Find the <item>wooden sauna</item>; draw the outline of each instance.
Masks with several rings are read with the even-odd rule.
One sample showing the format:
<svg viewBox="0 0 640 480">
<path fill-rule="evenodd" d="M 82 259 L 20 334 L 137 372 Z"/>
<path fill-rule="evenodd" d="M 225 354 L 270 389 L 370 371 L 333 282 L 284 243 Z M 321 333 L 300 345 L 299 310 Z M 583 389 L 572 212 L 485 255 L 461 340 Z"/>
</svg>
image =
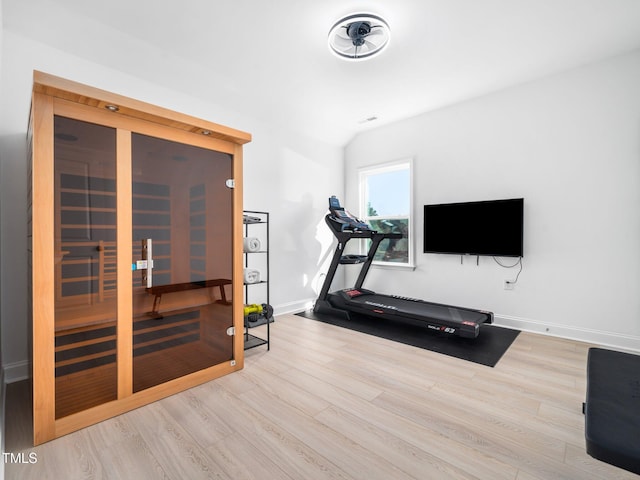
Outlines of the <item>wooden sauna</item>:
<svg viewBox="0 0 640 480">
<path fill-rule="evenodd" d="M 38 444 L 237 370 L 243 368 L 242 181 L 242 145 L 251 140 L 250 134 L 39 72 L 35 72 L 29 129 L 30 184 L 29 225 L 32 337 L 34 444 Z"/>
</svg>

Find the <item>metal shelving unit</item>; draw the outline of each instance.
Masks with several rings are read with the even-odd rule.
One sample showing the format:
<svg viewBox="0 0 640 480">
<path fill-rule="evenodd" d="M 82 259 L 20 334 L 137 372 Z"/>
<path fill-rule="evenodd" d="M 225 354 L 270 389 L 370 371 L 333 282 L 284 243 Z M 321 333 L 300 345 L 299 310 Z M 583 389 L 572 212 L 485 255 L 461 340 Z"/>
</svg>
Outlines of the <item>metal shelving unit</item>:
<svg viewBox="0 0 640 480">
<path fill-rule="evenodd" d="M 255 303 L 262 304 L 270 304 L 269 298 L 270 294 L 269 289 L 269 212 L 244 210 L 244 237 L 247 238 L 251 236 L 260 239 L 261 248 L 258 251 L 244 252 L 244 265 L 245 269 L 257 267 L 260 272 L 260 282 L 250 283 L 245 282 L 244 289 L 245 289 L 244 296 L 245 304 Z M 245 325 L 244 339 L 245 350 L 264 345 L 270 350 L 270 322 L 266 321 L 266 339 L 249 333 L 250 326 Z"/>
</svg>

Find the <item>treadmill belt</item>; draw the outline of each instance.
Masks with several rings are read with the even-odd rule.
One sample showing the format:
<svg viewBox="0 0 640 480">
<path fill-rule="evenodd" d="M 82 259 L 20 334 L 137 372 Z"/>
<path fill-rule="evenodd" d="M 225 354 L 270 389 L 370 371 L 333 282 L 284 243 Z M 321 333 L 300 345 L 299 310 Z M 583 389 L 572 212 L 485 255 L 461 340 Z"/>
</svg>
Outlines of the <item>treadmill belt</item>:
<svg viewBox="0 0 640 480">
<path fill-rule="evenodd" d="M 518 335 L 519 331 L 481 323 L 479 336 L 475 338 L 464 338 L 427 329 L 423 321 L 413 321 L 402 318 L 385 319 L 352 313 L 350 320 L 335 316 L 307 311 L 296 315 L 306 318 L 409 345 L 479 364 L 494 367 Z"/>
<path fill-rule="evenodd" d="M 470 321 L 477 323 L 483 323 L 487 319 L 487 315 L 477 311 L 456 307 L 438 304 L 417 300 L 405 299 L 391 296 L 374 294 L 363 294 L 350 299 L 350 303 L 367 305 L 367 302 L 378 303 L 395 307 L 398 311 L 412 316 L 418 318 L 443 319 L 447 320 Z"/>
</svg>

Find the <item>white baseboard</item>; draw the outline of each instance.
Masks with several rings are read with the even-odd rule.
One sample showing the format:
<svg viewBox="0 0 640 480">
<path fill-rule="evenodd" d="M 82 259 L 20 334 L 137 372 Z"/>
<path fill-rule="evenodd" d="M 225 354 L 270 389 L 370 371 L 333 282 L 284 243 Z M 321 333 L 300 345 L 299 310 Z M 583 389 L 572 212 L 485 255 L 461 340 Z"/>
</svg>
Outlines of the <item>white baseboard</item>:
<svg viewBox="0 0 640 480">
<path fill-rule="evenodd" d="M 274 312 L 276 315 L 281 314 L 287 314 L 296 313 L 308 310 L 312 308 L 314 303 L 316 299 L 312 298 L 313 299 L 308 299 L 299 301 L 291 302 L 274 306 Z"/>
<path fill-rule="evenodd" d="M 592 344 L 637 352 L 640 352 L 640 337 L 613 333 L 590 329 L 548 323 L 517 317 L 502 315 L 495 315 L 494 320 L 495 325 L 509 328 L 579 341 Z"/>
<path fill-rule="evenodd" d="M 30 378 L 30 361 L 25 360 L 23 361 L 15 362 L 3 366 L 3 370 L 4 380 L 6 384 L 12 383 Z"/>
</svg>

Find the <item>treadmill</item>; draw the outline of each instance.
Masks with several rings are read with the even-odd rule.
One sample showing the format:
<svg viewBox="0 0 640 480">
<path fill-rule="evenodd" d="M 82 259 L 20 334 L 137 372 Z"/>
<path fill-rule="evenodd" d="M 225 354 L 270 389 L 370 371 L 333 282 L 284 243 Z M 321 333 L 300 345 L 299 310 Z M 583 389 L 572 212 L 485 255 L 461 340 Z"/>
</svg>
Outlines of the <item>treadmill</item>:
<svg viewBox="0 0 640 480">
<path fill-rule="evenodd" d="M 386 239 L 402 239 L 402 233 L 386 233 L 374 231 L 367 223 L 360 220 L 341 207 L 338 199 L 334 195 L 329 200 L 329 212 L 324 219 L 338 241 L 332 260 L 320 293 L 314 307 L 314 313 L 335 315 L 348 320 L 352 312 L 375 318 L 397 319 L 423 322 L 427 329 L 467 338 L 477 338 L 482 323 L 493 323 L 493 313 L 486 311 L 435 303 L 401 296 L 381 294 L 362 288 L 366 276 L 381 242 Z M 347 264 L 362 264 L 360 272 L 354 287 L 328 293 L 338 267 Z M 358 255 L 344 254 L 346 244 L 353 239 L 370 239 L 371 243 L 367 255 Z"/>
</svg>

